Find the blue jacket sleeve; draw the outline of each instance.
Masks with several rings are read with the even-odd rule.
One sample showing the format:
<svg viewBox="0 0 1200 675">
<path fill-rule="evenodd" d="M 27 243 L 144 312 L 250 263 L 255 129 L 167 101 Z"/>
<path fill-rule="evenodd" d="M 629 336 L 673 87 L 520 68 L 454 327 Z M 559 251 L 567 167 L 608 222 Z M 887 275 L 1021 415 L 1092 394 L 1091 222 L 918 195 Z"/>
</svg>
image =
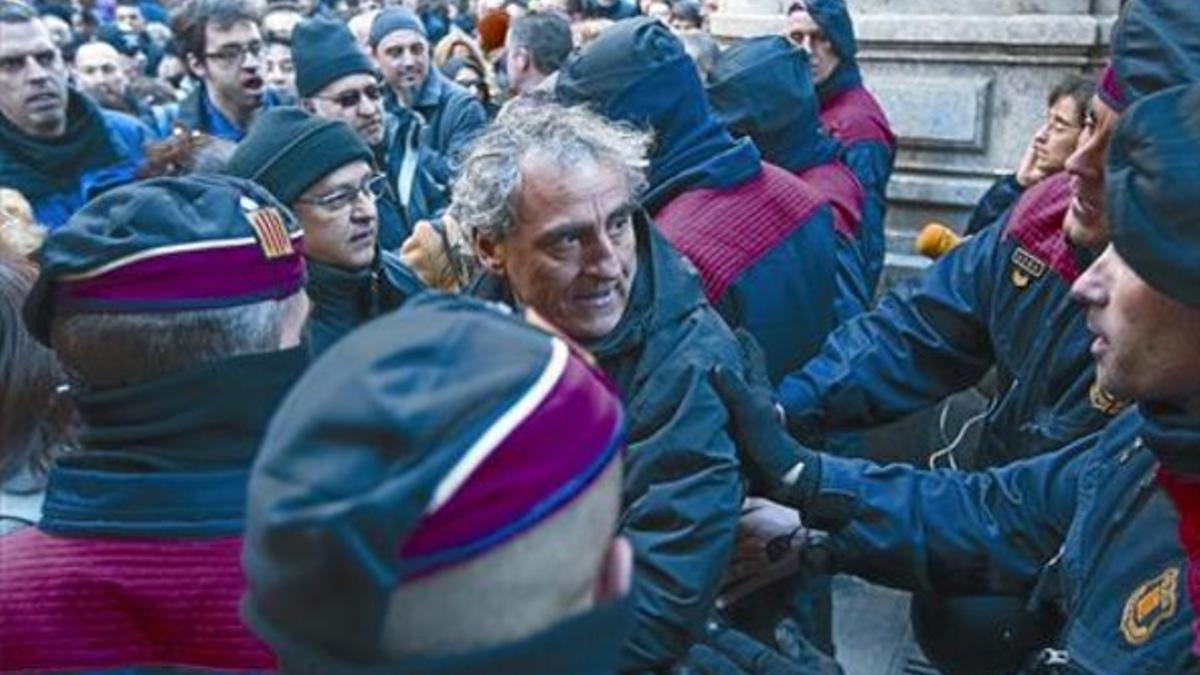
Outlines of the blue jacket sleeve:
<svg viewBox="0 0 1200 675">
<path fill-rule="evenodd" d="M 854 430 L 882 424 L 929 405 L 979 380 L 994 361 L 988 321 L 994 280 L 1000 256 L 997 227 L 967 241 L 933 264 L 922 278 L 890 292 L 875 309 L 840 326 L 826 339 L 821 352 L 801 369 L 784 377 L 777 392 L 793 433 L 813 443 L 828 431 Z"/>
<path fill-rule="evenodd" d="M 866 264 L 866 282 L 869 293 L 873 294 L 883 270 L 886 247 L 886 235 L 885 230 L 887 187 L 890 178 L 894 158 L 891 150 L 885 143 L 878 141 L 860 141 L 849 145 L 843 150 L 842 161 L 858 180 L 864 191 L 864 199 L 858 239 Z"/>
<path fill-rule="evenodd" d="M 1017 201 L 1026 189 L 1017 180 L 1015 174 L 1009 174 L 998 179 L 988 190 L 976 205 L 968 219 L 965 235 L 974 235 L 984 228 L 1000 219 Z"/>
<path fill-rule="evenodd" d="M 662 668 L 680 659 L 703 629 L 732 550 L 742 496 L 736 451 L 725 429 L 727 417 L 723 405 L 709 383 L 706 369 L 698 366 L 684 369 L 663 368 L 627 406 L 634 419 L 625 464 L 626 506 L 621 525 L 622 534 L 629 539 L 635 554 L 635 577 L 631 593 L 636 609 L 636 629 L 621 655 L 621 671 Z"/>
<path fill-rule="evenodd" d="M 864 461 L 825 456 L 822 461 L 821 485 L 814 503 L 835 498 L 849 504 L 845 509 L 852 515 L 844 527 L 831 534 L 831 561 L 838 571 L 853 573 L 874 582 L 915 591 L 930 590 L 943 593 L 1019 593 L 1031 591 L 1044 564 L 1058 553 L 1075 514 L 1078 480 L 1099 434 L 1092 434 L 1056 452 L 982 472 L 922 471 L 900 464 L 883 466 Z"/>
</svg>

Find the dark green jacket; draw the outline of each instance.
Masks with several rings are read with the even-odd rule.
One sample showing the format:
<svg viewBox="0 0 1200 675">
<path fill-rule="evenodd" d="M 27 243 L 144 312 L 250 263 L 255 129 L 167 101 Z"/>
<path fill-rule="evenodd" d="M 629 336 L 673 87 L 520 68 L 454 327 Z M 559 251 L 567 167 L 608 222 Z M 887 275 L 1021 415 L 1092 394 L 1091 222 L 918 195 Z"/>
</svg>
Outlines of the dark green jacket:
<svg viewBox="0 0 1200 675">
<path fill-rule="evenodd" d="M 306 289 L 312 303 L 312 312 L 308 322 L 309 340 L 314 357 L 319 355 L 353 329 L 375 317 L 399 307 L 410 297 L 424 290 L 424 285 L 403 263 L 397 255 L 388 251 L 380 251 L 370 267 L 357 270 L 349 270 L 309 259 Z"/>
<path fill-rule="evenodd" d="M 662 669 L 680 658 L 702 633 L 733 546 L 742 497 L 736 449 L 726 431 L 727 413 L 709 381 L 708 371 L 718 362 L 741 372 L 743 359 L 739 344 L 716 312 L 705 301 L 697 274 L 640 216 L 637 223 L 639 267 L 625 316 L 606 338 L 584 344 L 621 391 L 629 422 L 621 531 L 634 547 L 636 568 L 632 594 L 638 623 L 622 654 L 621 670 Z M 491 278 L 476 284 L 475 294 L 492 299 L 508 299 L 502 284 Z"/>
</svg>

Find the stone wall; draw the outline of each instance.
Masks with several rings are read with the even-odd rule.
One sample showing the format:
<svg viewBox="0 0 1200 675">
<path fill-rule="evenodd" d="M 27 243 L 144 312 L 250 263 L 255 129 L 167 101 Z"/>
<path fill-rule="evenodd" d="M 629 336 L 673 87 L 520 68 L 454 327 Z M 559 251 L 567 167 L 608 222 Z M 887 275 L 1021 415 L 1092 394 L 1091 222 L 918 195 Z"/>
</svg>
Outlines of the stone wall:
<svg viewBox="0 0 1200 675">
<path fill-rule="evenodd" d="M 920 268 L 925 262 L 911 255 L 914 233 L 928 220 L 939 220 L 960 229 L 974 204 L 996 177 L 1013 170 L 1045 113 L 1045 97 L 1054 84 L 1067 74 L 1093 72 L 1102 64 L 1120 0 L 849 0 L 859 41 L 859 59 L 867 86 L 877 94 L 898 136 L 900 148 L 888 194 L 889 267 L 893 273 Z M 726 0 L 712 20 L 713 33 L 727 39 L 782 31 L 787 0 Z"/>
</svg>

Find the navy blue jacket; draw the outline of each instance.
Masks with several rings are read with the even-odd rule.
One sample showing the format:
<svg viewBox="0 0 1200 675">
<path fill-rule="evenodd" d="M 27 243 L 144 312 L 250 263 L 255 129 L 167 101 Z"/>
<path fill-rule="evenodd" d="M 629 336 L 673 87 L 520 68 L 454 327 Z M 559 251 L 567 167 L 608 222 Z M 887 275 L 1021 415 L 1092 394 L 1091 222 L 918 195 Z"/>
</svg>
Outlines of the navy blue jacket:
<svg viewBox="0 0 1200 675">
<path fill-rule="evenodd" d="M 734 140 L 712 113 L 693 63 L 675 37 L 657 21 L 643 18 L 620 22 L 560 70 L 555 92 L 568 103 L 587 102 L 611 119 L 653 129 L 655 146 L 650 157 L 649 186 L 642 200 L 663 235 L 698 268 L 707 297 L 731 326 L 746 328 L 763 347 L 773 382 L 814 355 L 836 320 L 837 271 L 833 210 L 815 191 L 789 172 L 764 163 L 750 139 Z"/>
<path fill-rule="evenodd" d="M 314 356 L 319 355 L 355 328 L 375 317 L 399 307 L 410 297 L 424 290 L 424 286 L 400 259 L 398 255 L 389 251 L 380 251 L 370 267 L 358 270 L 348 270 L 311 260 L 307 262 L 309 275 L 306 290 L 313 303 L 308 325 L 310 345 Z"/>
<path fill-rule="evenodd" d="M 1017 201 L 1026 189 L 1017 180 L 1015 174 L 1008 174 L 997 179 L 981 198 L 970 214 L 964 234 L 969 236 L 977 233 L 985 227 L 1001 219 L 1004 215 Z"/>
<path fill-rule="evenodd" d="M 1094 366 L 1087 350 L 1091 340 L 1082 310 L 1069 297 L 1070 285 L 1079 272 L 1078 252 L 1066 242 L 1061 224 L 1071 197 L 1065 174 L 1050 177 L 1028 191 L 1006 221 L 984 229 L 932 265 L 923 278 L 889 293 L 874 310 L 839 327 L 827 340 L 820 355 L 781 382 L 777 391 L 794 435 L 816 443 L 828 432 L 870 428 L 926 407 L 977 382 L 991 367 L 997 370 L 1000 394 L 988 410 L 978 455 L 983 465 L 999 464 L 1052 450 L 1103 426 L 1120 407 L 1094 386 Z"/>
<path fill-rule="evenodd" d="M 388 106 L 385 138 L 381 146 L 374 149 L 377 164 L 385 170 L 389 186 L 387 201 L 391 202 L 404 226 L 400 244 L 408 237 L 416 223 L 421 220 L 431 220 L 440 216 L 447 206 L 450 184 L 453 177 L 443 155 L 423 141 L 422 126 L 412 112 L 406 109 Z M 407 206 L 401 202 L 401 174 L 406 155 L 415 150 L 416 154 L 415 164 L 408 188 L 409 194 Z M 396 250 L 399 244 L 392 245 L 392 232 L 385 233 L 381 228 L 381 244 L 387 250 Z"/>
<path fill-rule="evenodd" d="M 80 155 L 68 162 L 68 167 L 45 164 L 47 156 L 37 152 L 37 140 L 28 145 L 5 142 L 5 137 L 10 134 L 15 138 L 23 134 L 0 116 L 0 124 L 3 128 L 0 137 L 0 184 L 16 189 L 29 200 L 38 222 L 52 230 L 62 225 L 85 203 L 105 190 L 133 181 L 144 156 L 143 145 L 154 139 L 151 131 L 135 118 L 118 112 L 103 110 L 77 92 L 69 93 L 68 116 L 68 135 L 83 116 L 92 116 L 103 129 L 100 142 L 107 146 L 103 151 L 111 157 L 111 162 L 96 163 L 97 148 L 79 147 Z M 48 174 L 60 184 L 55 186 L 38 178 Z M 22 186 L 24 182 L 36 183 L 30 187 Z"/>
<path fill-rule="evenodd" d="M 198 83 L 188 96 L 176 105 L 172 104 L 156 107 L 153 116 L 157 127 L 154 132 L 161 138 L 169 137 L 174 127 L 181 126 L 189 130 L 201 132 L 236 143 L 242 140 L 248 130 L 238 128 L 235 122 L 226 118 L 209 100 L 204 83 Z M 279 96 L 273 90 L 267 89 L 264 93 L 261 111 L 283 104 Z"/>
<path fill-rule="evenodd" d="M 1187 561 L 1177 537 L 1178 512 L 1154 477 L 1164 454 L 1200 454 L 1200 428 L 1140 408 L 1128 410 L 1106 427 L 1055 452 L 979 473 L 918 471 L 903 465 L 879 466 L 865 461 L 826 457 L 822 462 L 820 487 L 810 512 L 831 516 L 830 560 L 835 568 L 880 583 L 916 591 L 1018 595 L 1056 604 L 1068 619 L 1052 653 L 1044 653 L 1042 658 L 1067 664 L 1055 673 L 1180 673 L 1199 666 L 1191 651 L 1193 611 L 1187 595 Z"/>
<path fill-rule="evenodd" d="M 704 630 L 732 549 L 742 498 L 741 481 L 735 447 L 726 430 L 727 414 L 708 378 L 709 369 L 718 364 L 744 372 L 744 354 L 730 330 L 705 301 L 695 271 L 639 216 L 635 222 L 638 241 L 638 270 L 624 316 L 608 336 L 583 344 L 617 386 L 628 414 L 628 445 L 624 462 L 623 510 L 620 522 L 621 534 L 629 539 L 635 552 L 635 577 L 631 594 L 637 617 L 634 632 L 623 648 L 620 664 L 621 671 L 664 669 L 681 657 Z M 473 293 L 486 299 L 512 301 L 507 291 L 494 277 L 483 277 Z"/>
<path fill-rule="evenodd" d="M 469 145 L 480 134 L 487 123 L 487 116 L 482 104 L 465 89 L 447 79 L 436 67 L 430 67 L 425 82 L 410 109 L 419 115 L 420 127 L 420 145 L 429 151 L 422 154 L 420 164 L 441 186 L 449 185 Z M 388 110 L 400 120 L 412 114 L 401 108 L 393 92 L 389 90 L 386 98 Z"/>
</svg>

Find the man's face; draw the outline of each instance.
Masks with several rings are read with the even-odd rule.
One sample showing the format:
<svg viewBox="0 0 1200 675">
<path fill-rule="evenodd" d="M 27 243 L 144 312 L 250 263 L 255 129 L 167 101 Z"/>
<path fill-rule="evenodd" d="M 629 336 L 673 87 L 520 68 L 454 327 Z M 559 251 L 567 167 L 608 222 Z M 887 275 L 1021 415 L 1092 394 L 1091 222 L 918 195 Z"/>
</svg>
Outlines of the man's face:
<svg viewBox="0 0 1200 675">
<path fill-rule="evenodd" d="M 1070 176 L 1070 185 L 1073 198 L 1064 222 L 1068 238 L 1076 245 L 1098 252 L 1107 245 L 1109 237 L 1104 193 L 1105 185 L 1105 158 L 1110 138 L 1120 116 L 1097 97 L 1093 97 L 1075 152 L 1070 155 L 1065 164 L 1065 169 Z"/>
<path fill-rule="evenodd" d="M 140 7 L 132 6 L 118 5 L 115 10 L 115 23 L 122 33 L 131 33 L 135 34 L 140 33 L 145 29 L 145 22 Z"/>
<path fill-rule="evenodd" d="M 50 138 L 61 136 L 65 132 L 67 99 L 66 72 L 60 53 L 50 40 L 50 36 L 39 21 L 17 23 L 0 23 L 0 114 L 24 133 L 35 137 Z"/>
<path fill-rule="evenodd" d="M 211 94 L 217 99 L 241 111 L 250 111 L 261 107 L 265 88 L 263 56 L 264 47 L 257 24 L 249 21 L 238 21 L 225 28 L 210 22 L 206 27 L 207 52 L 202 61 L 193 61 L 192 67 L 203 79 Z"/>
<path fill-rule="evenodd" d="M 374 258 L 378 224 L 375 200 L 367 186 L 375 176 L 370 166 L 364 161 L 355 161 L 332 172 L 308 188 L 291 207 L 303 225 L 305 243 L 305 255 L 313 260 L 349 269 L 360 269 L 369 265 Z"/>
<path fill-rule="evenodd" d="M 1073 285 L 1072 297 L 1086 307 L 1088 329 L 1096 336 L 1091 345 L 1091 353 L 1096 362 L 1098 384 L 1108 392 L 1120 398 L 1143 401 L 1195 401 L 1200 394 L 1200 309 L 1181 303 L 1152 288 L 1130 267 L 1110 245 Z"/>
<path fill-rule="evenodd" d="M 427 40 L 418 32 L 411 30 L 396 30 L 385 36 L 376 46 L 375 57 L 384 76 L 393 90 L 406 105 L 412 102 L 424 83 L 429 70 L 429 50 Z"/>
<path fill-rule="evenodd" d="M 289 45 L 275 42 L 266 44 L 264 53 L 265 75 L 265 81 L 269 87 L 290 97 L 296 97 L 296 88 L 295 73 L 291 49 Z"/>
<path fill-rule="evenodd" d="M 124 96 L 128 81 L 118 53 L 112 46 L 105 43 L 88 43 L 79 48 L 75 57 L 75 73 L 79 86 L 105 108 L 124 108 Z"/>
<path fill-rule="evenodd" d="M 521 187 L 514 212 L 514 221 L 504 239 L 495 242 L 480 234 L 474 243 L 481 260 L 491 271 L 507 279 L 517 299 L 576 340 L 591 340 L 603 337 L 615 328 L 626 308 L 637 266 L 636 239 L 632 217 L 636 208 L 626 177 L 619 169 L 589 160 L 566 167 L 551 158 L 534 154 L 521 161 Z"/>
<path fill-rule="evenodd" d="M 1047 118 L 1034 138 L 1035 168 L 1045 176 L 1062 170 L 1067 159 L 1076 148 L 1083 127 L 1078 123 L 1079 113 L 1078 106 L 1071 96 L 1063 96 L 1051 105 L 1047 113 Z"/>
<path fill-rule="evenodd" d="M 788 15 L 786 34 L 793 42 L 808 53 L 812 78 L 815 85 L 819 85 L 826 81 L 840 63 L 840 59 L 832 45 L 818 25 L 806 11 L 796 10 Z"/>
<path fill-rule="evenodd" d="M 380 84 L 375 76 L 361 73 L 346 76 L 334 81 L 321 90 L 317 95 L 308 101 L 313 113 L 322 117 L 344 121 L 356 130 L 368 145 L 374 147 L 382 143 L 385 135 L 384 106 Z"/>
</svg>

